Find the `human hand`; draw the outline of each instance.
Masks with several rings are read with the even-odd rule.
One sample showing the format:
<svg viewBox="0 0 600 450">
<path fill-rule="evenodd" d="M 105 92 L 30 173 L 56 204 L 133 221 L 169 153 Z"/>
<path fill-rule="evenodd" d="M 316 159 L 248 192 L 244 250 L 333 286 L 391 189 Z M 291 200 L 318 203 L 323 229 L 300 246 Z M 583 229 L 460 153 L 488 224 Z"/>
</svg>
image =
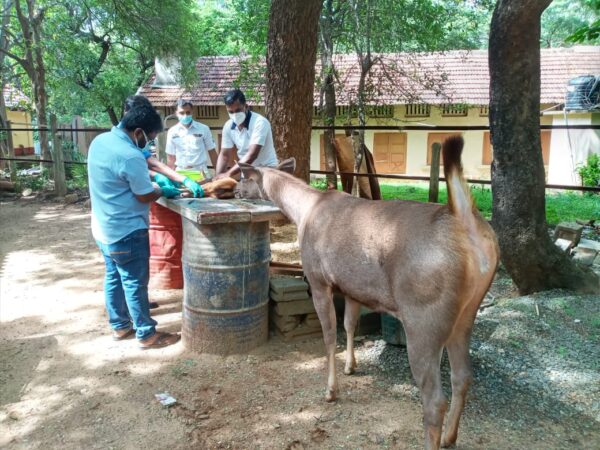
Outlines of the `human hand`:
<svg viewBox="0 0 600 450">
<path fill-rule="evenodd" d="M 172 181 L 166 176 L 160 173 L 156 173 L 153 178 L 153 181 L 161 187 L 166 186 L 174 186 Z"/>
<path fill-rule="evenodd" d="M 161 186 L 162 194 L 164 197 L 169 198 L 173 198 L 179 195 L 180 195 L 180 193 L 179 189 L 178 189 L 172 185 L 164 185 L 166 186 Z"/>
<path fill-rule="evenodd" d="M 218 174 L 214 176 L 213 181 L 215 181 L 226 178 L 229 178 L 229 174 L 228 176 L 227 172 L 223 172 L 225 173 Z"/>
<path fill-rule="evenodd" d="M 189 190 L 193 193 L 194 197 L 196 197 L 200 198 L 204 197 L 204 190 L 199 184 L 187 177 L 183 180 L 183 185 Z"/>
</svg>

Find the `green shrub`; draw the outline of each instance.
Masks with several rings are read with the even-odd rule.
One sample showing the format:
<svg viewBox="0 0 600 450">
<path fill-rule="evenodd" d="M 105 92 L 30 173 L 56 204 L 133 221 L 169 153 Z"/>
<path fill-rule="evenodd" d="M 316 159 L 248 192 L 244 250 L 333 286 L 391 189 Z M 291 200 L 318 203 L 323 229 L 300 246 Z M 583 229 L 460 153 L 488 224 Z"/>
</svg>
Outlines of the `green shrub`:
<svg viewBox="0 0 600 450">
<path fill-rule="evenodd" d="M 600 156 L 597 154 L 590 154 L 587 159 L 586 164 L 578 168 L 578 172 L 581 178 L 583 186 L 588 186 L 595 187 L 600 185 Z"/>
</svg>

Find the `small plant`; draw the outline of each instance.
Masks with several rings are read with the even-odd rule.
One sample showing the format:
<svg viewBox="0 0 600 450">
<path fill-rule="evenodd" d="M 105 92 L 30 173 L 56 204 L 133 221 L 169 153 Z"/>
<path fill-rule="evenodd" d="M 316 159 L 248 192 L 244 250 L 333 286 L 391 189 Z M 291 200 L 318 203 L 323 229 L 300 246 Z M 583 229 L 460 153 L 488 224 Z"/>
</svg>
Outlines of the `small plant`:
<svg viewBox="0 0 600 450">
<path fill-rule="evenodd" d="M 587 159 L 586 164 L 578 168 L 578 172 L 581 178 L 583 186 L 595 187 L 600 185 L 600 155 L 596 154 L 590 154 Z"/>
<path fill-rule="evenodd" d="M 49 175 L 48 170 L 44 168 L 39 175 L 17 175 L 17 188 L 20 192 L 28 188 L 34 191 L 40 191 L 44 189 L 49 186 Z"/>
</svg>

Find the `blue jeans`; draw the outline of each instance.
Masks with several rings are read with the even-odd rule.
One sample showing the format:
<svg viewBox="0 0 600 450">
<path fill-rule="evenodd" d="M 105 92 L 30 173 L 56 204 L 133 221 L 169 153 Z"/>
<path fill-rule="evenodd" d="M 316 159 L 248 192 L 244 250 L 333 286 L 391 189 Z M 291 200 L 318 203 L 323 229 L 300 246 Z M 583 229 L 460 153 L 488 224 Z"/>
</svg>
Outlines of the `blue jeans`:
<svg viewBox="0 0 600 450">
<path fill-rule="evenodd" d="M 104 257 L 106 269 L 104 284 L 105 301 L 111 327 L 115 330 L 130 328 L 133 323 L 137 339 L 146 339 L 154 334 L 157 322 L 150 317 L 148 294 L 149 268 L 149 259 L 150 255 L 148 229 L 140 229 L 131 233 L 124 238 L 112 244 L 106 244 L 96 241 Z"/>
</svg>

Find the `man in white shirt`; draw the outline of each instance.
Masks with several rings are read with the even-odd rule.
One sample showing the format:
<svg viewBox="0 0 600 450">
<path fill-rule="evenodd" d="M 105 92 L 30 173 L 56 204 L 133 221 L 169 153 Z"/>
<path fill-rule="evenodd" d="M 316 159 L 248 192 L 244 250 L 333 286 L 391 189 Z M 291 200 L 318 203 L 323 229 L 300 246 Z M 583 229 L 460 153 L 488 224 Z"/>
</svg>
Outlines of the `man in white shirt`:
<svg viewBox="0 0 600 450">
<path fill-rule="evenodd" d="M 199 122 L 194 121 L 192 113 L 193 107 L 192 103 L 188 100 L 180 99 L 177 103 L 177 108 L 176 113 L 179 120 L 179 123 L 168 130 L 166 143 L 167 165 L 173 169 L 186 170 L 195 170 L 202 171 L 207 174 L 209 157 L 213 167 L 216 167 L 217 161 L 217 153 L 215 149 L 215 144 L 209 127 Z"/>
<path fill-rule="evenodd" d="M 222 148 L 217 161 L 215 179 L 230 177 L 239 179 L 240 170 L 237 164 L 233 164 L 232 154 L 235 146 L 239 161 L 256 166 L 276 167 L 278 162 L 273 142 L 271 126 L 268 120 L 260 114 L 249 110 L 243 92 L 238 89 L 230 90 L 225 96 L 224 100 L 230 119 L 225 123 L 222 134 Z"/>
</svg>

